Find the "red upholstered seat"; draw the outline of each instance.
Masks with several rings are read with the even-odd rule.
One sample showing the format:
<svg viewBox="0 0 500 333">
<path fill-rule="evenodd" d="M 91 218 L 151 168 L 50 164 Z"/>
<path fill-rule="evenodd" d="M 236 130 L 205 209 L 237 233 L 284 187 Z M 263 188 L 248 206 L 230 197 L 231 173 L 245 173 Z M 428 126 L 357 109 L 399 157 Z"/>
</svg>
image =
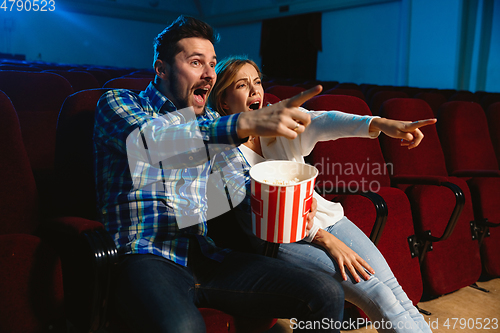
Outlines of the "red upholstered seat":
<svg viewBox="0 0 500 333">
<path fill-rule="evenodd" d="M 441 105 L 447 102 L 446 96 L 442 94 L 437 92 L 422 92 L 415 95 L 415 98 L 421 99 L 427 102 L 427 103 L 431 108 L 433 112 L 434 117 L 437 117 L 438 111 Z"/>
<path fill-rule="evenodd" d="M 72 86 L 74 92 L 80 91 L 82 90 L 100 88 L 99 82 L 97 80 L 93 75 L 87 72 L 81 71 L 72 71 L 51 69 L 43 72 L 49 72 L 61 75 L 61 76 L 65 77 Z"/>
<path fill-rule="evenodd" d="M 67 319 L 80 328 L 88 330 L 99 316 L 102 304 L 106 302 L 107 284 L 105 273 L 112 259 L 112 253 L 108 253 L 106 242 L 110 240 L 104 236 L 102 224 L 95 221 L 71 217 L 62 217 L 55 219 L 42 219 L 38 212 L 39 198 L 28 156 L 24 147 L 19 122 L 13 105 L 7 96 L 0 90 L 0 182 L 0 296 L 0 332 L 47 332 L 52 325 L 55 332 L 65 328 Z M 102 257 L 110 258 L 103 263 Z"/>
<path fill-rule="evenodd" d="M 475 221 L 479 234 L 479 239 L 481 246 L 481 256 L 484 270 L 488 275 L 500 276 L 500 211 L 497 206 L 500 201 L 500 174 L 499 167 L 490 136 L 485 113 L 479 104 L 471 102 L 455 101 L 443 104 L 439 112 L 438 131 L 446 162 L 448 173 L 454 176 L 460 177 L 467 181 L 472 197 Z"/>
<path fill-rule="evenodd" d="M 487 119 L 489 130 L 490 137 L 494 148 L 497 159 L 498 164 L 500 165 L 500 102 L 497 102 L 490 105 L 486 111 Z"/>
<path fill-rule="evenodd" d="M 333 88 L 323 92 L 323 94 L 340 95 L 345 95 L 354 96 L 359 98 L 363 100 L 365 100 L 365 96 L 364 95 L 359 88 L 357 89 L 337 88 Z"/>
<path fill-rule="evenodd" d="M 422 296 L 423 289 L 419 263 L 417 258 L 412 258 L 407 238 L 414 234 L 410 204 L 404 192 L 399 189 L 390 187 L 390 180 L 388 171 L 377 139 L 357 138 L 349 138 L 317 143 L 308 159 L 310 163 L 316 166 L 320 171 L 317 180 L 319 191 L 327 199 L 341 202 L 344 208 L 345 215 L 372 239 L 386 259 L 403 289 L 415 305 Z M 319 95 L 304 103 L 304 107 L 311 110 L 337 110 L 354 114 L 367 115 L 372 114 L 365 102 L 357 97 L 341 95 Z M 377 207 L 381 207 L 380 214 L 377 216 Z M 385 227 L 377 224 L 385 221 Z"/>
<path fill-rule="evenodd" d="M 68 97 L 61 109 L 57 130 L 56 163 L 56 168 L 58 176 L 58 184 L 65 190 L 58 199 L 61 204 L 61 213 L 74 215 L 89 218 L 95 218 L 96 212 L 96 204 L 93 165 L 93 142 L 92 137 L 93 133 L 95 109 L 99 99 L 108 89 L 102 88 L 78 92 Z M 219 310 L 204 308 L 200 310 L 204 317 L 207 327 L 207 332 L 211 333 L 228 332 L 238 332 L 237 327 L 240 325 L 249 330 L 244 332 L 262 332 L 271 328 L 276 323 L 275 319 L 250 319 L 231 316 Z M 128 330 L 113 313 L 111 307 L 109 319 L 110 331 L 124 332 Z"/>
<path fill-rule="evenodd" d="M 478 98 L 475 94 L 469 91 L 465 90 L 460 90 L 456 92 L 449 98 L 449 101 L 461 101 L 474 102 L 479 103 L 479 99 Z"/>
<path fill-rule="evenodd" d="M 407 98 L 408 94 L 404 92 L 400 91 L 392 90 L 383 90 L 376 92 L 371 98 L 369 106 L 373 115 L 379 115 L 380 113 L 380 109 L 383 103 L 388 100 L 392 98 Z"/>
<path fill-rule="evenodd" d="M 146 89 L 149 84 L 153 79 L 147 77 L 141 78 L 137 77 L 121 77 L 112 79 L 104 84 L 103 88 L 127 89 L 137 90 L 141 91 Z"/>
<path fill-rule="evenodd" d="M 393 184 L 406 191 L 411 203 L 422 273 L 425 289 L 430 295 L 442 295 L 460 289 L 476 282 L 481 274 L 479 247 L 476 240 L 472 239 L 470 221 L 474 219 L 470 193 L 466 182 L 462 179 L 448 176 L 443 153 L 435 126 L 427 126 L 420 129 L 425 137 L 418 147 L 410 150 L 400 146 L 400 142 L 384 135 L 379 138 L 385 159 L 392 169 L 391 177 Z M 412 121 L 434 117 L 429 105 L 424 100 L 407 98 L 395 98 L 382 103 L 381 116 L 392 119 Z M 442 238 L 438 241 L 428 236 L 427 231 L 435 238 Z M 425 244 L 426 240 L 432 241 L 432 250 L 430 249 L 431 243 Z"/>
<path fill-rule="evenodd" d="M 281 85 L 275 85 L 265 89 L 266 94 L 267 92 L 276 96 L 282 100 L 292 97 L 307 89 L 300 87 Z"/>
<path fill-rule="evenodd" d="M 481 97 L 480 104 L 482 105 L 483 109 L 484 110 L 488 110 L 488 109 L 490 105 L 500 101 L 500 93 L 486 93 Z"/>
<path fill-rule="evenodd" d="M 269 93 L 264 93 L 264 102 L 263 104 L 264 106 L 268 104 L 273 104 L 277 103 L 281 101 L 281 99 L 274 95 Z"/>
<path fill-rule="evenodd" d="M 42 202 L 41 206 L 43 215 L 49 215 L 53 205 L 52 198 L 53 194 L 51 190 L 54 176 L 53 171 L 56 126 L 58 113 L 65 98 L 73 92 L 73 88 L 65 78 L 57 74 L 51 73 L 7 71 L 0 71 L 0 87 L 10 98 L 17 112 L 21 126 L 21 130 L 25 146 L 35 178 Z"/>
</svg>

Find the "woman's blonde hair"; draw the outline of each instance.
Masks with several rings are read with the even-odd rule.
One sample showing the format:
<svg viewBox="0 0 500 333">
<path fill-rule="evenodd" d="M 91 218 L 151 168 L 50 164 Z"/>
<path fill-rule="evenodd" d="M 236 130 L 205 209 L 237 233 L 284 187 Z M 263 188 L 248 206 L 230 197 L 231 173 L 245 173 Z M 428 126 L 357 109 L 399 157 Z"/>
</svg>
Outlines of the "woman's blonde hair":
<svg viewBox="0 0 500 333">
<path fill-rule="evenodd" d="M 209 97 L 209 106 L 224 116 L 229 114 L 222 108 L 222 102 L 226 94 L 226 90 L 234 81 L 237 74 L 242 67 L 247 64 L 251 64 L 256 70 L 260 78 L 262 78 L 262 74 L 257 64 L 253 61 L 244 56 L 232 56 L 222 60 L 216 65 L 215 69 L 217 76 L 217 80 L 215 85 L 213 88 Z"/>
</svg>

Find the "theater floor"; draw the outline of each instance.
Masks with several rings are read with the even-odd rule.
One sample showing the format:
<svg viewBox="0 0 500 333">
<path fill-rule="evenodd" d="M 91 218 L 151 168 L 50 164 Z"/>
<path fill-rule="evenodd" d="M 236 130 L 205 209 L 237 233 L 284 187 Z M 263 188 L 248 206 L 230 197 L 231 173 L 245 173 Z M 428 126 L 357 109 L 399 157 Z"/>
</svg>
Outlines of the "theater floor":
<svg viewBox="0 0 500 333">
<path fill-rule="evenodd" d="M 463 288 L 455 292 L 427 301 L 420 302 L 417 306 L 432 313 L 430 316 L 424 316 L 426 321 L 429 323 L 434 333 L 442 333 L 459 332 L 461 333 L 500 332 L 500 278 L 496 278 L 488 281 L 476 282 L 479 287 L 489 290 L 489 292 L 485 292 L 469 287 Z M 289 320 L 281 319 L 268 333 L 291 333 L 290 324 Z M 377 333 L 375 328 L 367 326 L 353 330 L 341 332 L 360 333 Z"/>
</svg>

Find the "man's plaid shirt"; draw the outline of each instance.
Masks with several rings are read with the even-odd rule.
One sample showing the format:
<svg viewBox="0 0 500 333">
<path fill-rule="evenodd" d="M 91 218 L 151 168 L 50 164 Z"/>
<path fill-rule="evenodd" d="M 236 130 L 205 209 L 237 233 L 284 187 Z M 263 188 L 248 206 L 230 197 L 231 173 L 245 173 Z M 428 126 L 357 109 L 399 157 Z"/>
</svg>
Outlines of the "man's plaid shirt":
<svg viewBox="0 0 500 333">
<path fill-rule="evenodd" d="M 126 90 L 110 90 L 101 97 L 97 106 L 94 131 L 95 169 L 98 208 L 101 220 L 114 239 L 120 254 L 147 253 L 162 256 L 186 267 L 189 243 L 192 239 L 197 238 L 204 254 L 213 259 L 220 261 L 229 250 L 217 248 L 211 239 L 207 237 L 206 210 L 207 205 L 206 184 L 209 174 L 215 169 L 232 169 L 232 165 L 219 166 L 216 161 L 246 163 L 236 147 L 243 141 L 236 134 L 237 115 L 221 117 L 215 112 L 207 108 L 205 114 L 192 121 L 185 120 L 173 104 L 151 84 L 139 94 Z M 151 145 L 157 148 L 168 147 L 170 158 L 157 163 L 140 161 L 130 170 L 127 149 L 128 136 L 138 135 L 137 140 L 143 139 L 151 152 Z M 186 150 L 186 143 L 197 141 L 203 143 L 199 149 Z M 192 226 L 178 229 L 177 219 L 188 219 Z M 220 151 L 225 158 L 215 157 Z M 245 192 L 244 186 L 239 191 Z M 239 183 L 245 180 L 234 180 Z"/>
</svg>

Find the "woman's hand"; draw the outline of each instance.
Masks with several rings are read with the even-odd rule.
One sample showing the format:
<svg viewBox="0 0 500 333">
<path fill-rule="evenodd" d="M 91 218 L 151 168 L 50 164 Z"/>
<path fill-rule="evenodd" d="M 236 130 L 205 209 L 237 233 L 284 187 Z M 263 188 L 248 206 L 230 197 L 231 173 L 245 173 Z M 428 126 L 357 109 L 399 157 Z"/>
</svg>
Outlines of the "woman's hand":
<svg viewBox="0 0 500 333">
<path fill-rule="evenodd" d="M 317 201 L 313 196 L 312 200 L 310 210 L 308 213 L 306 220 L 307 221 L 306 230 L 306 235 L 308 235 L 313 226 L 314 222 L 314 217 L 316 216 L 317 210 Z"/>
<path fill-rule="evenodd" d="M 371 121 L 369 130 L 370 132 L 381 131 L 391 137 L 401 139 L 401 145 L 406 146 L 410 149 L 417 147 L 420 143 L 424 136 L 419 128 L 425 126 L 435 124 L 437 120 L 433 119 L 420 120 L 412 122 L 394 120 L 383 118 L 375 118 Z"/>
<path fill-rule="evenodd" d="M 366 270 L 372 274 L 376 274 L 371 266 L 355 252 L 345 244 L 337 238 L 323 229 L 319 229 L 313 241 L 313 243 L 320 245 L 326 249 L 333 258 L 337 261 L 343 280 L 347 280 L 347 275 L 345 269 L 346 266 L 356 282 L 361 282 L 359 275 L 361 275 L 363 279 L 368 280 L 370 277 Z"/>
</svg>

